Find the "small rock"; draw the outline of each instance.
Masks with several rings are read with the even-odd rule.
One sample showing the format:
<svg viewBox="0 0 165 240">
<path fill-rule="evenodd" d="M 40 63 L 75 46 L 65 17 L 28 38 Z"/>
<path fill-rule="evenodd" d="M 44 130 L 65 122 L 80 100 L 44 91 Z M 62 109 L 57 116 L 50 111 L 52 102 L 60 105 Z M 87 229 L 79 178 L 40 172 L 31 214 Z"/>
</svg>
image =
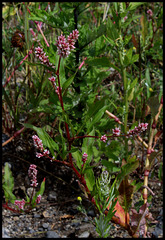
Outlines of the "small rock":
<svg viewBox="0 0 165 240">
<path fill-rule="evenodd" d="M 79 234 L 78 238 L 88 238 L 90 234 L 88 231 L 83 232 L 80 236 Z"/>
<path fill-rule="evenodd" d="M 19 217 L 18 216 L 14 216 L 13 219 L 14 221 L 18 221 L 19 219 Z"/>
<path fill-rule="evenodd" d="M 94 210 L 92 209 L 88 211 L 87 214 L 88 216 L 95 217 L 96 215 Z"/>
<path fill-rule="evenodd" d="M 46 236 L 46 238 L 60 238 L 60 236 L 54 231 L 47 231 Z"/>
<path fill-rule="evenodd" d="M 43 223 L 42 226 L 43 228 L 47 229 L 49 227 L 49 223 Z"/>
<path fill-rule="evenodd" d="M 2 228 L 2 238 L 11 238 L 9 235 L 8 237 L 7 230 L 6 228 Z"/>
<path fill-rule="evenodd" d="M 41 227 L 39 227 L 38 230 L 42 232 L 44 229 Z"/>
<path fill-rule="evenodd" d="M 80 222 L 78 221 L 74 221 L 76 222 L 72 222 L 71 226 L 75 227 L 76 228 L 80 226 Z"/>
<path fill-rule="evenodd" d="M 36 218 L 41 218 L 41 215 L 39 214 L 34 214 L 33 217 Z"/>
<path fill-rule="evenodd" d="M 48 195 L 48 196 L 47 200 L 50 201 L 57 201 L 57 193 L 53 191 L 50 191 Z"/>
<path fill-rule="evenodd" d="M 87 222 L 88 223 L 89 222 L 89 218 L 88 217 L 84 217 L 83 222 Z"/>
<path fill-rule="evenodd" d="M 49 212 L 46 210 L 41 214 L 46 218 L 50 217 Z"/>
</svg>

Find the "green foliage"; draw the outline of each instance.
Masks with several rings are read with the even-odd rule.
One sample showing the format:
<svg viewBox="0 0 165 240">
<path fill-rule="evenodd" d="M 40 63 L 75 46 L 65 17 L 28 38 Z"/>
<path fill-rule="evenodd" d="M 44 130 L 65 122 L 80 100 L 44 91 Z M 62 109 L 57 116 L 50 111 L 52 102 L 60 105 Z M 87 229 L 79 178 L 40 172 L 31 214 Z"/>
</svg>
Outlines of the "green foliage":
<svg viewBox="0 0 165 240">
<path fill-rule="evenodd" d="M 15 195 L 13 194 L 14 186 L 14 179 L 12 175 L 12 171 L 11 171 L 9 166 L 8 163 L 6 163 L 4 169 L 3 183 L 2 187 L 3 187 L 5 198 L 6 202 L 10 201 L 11 203 L 15 203 L 14 202 L 16 199 Z"/>
<path fill-rule="evenodd" d="M 96 231 L 98 233 L 100 238 L 106 238 L 108 237 L 110 233 L 111 225 L 107 219 L 108 217 L 102 214 L 100 214 L 98 219 L 96 218 L 95 217 Z"/>
<path fill-rule="evenodd" d="M 28 124 L 24 124 L 25 127 L 30 128 L 36 131 L 39 137 L 42 141 L 44 146 L 49 148 L 51 152 L 51 153 L 54 157 L 54 150 L 58 151 L 59 149 L 58 144 L 55 142 L 53 140 L 45 131 L 46 130 L 33 126 L 35 125 Z"/>
<path fill-rule="evenodd" d="M 110 226 L 109 222 L 115 213 L 116 201 L 120 207 L 119 218 L 125 225 L 125 217 L 132 203 L 132 194 L 140 189 L 142 183 L 129 181 L 129 176 L 139 165 L 139 161 L 134 154 L 134 136 L 131 141 L 133 145 L 132 150 L 128 150 L 128 140 L 126 136 L 128 129 L 134 129 L 138 122 L 149 122 L 157 113 L 163 91 L 162 85 L 163 81 L 163 34 L 162 22 L 163 12 L 162 3 L 132 2 L 113 2 L 109 4 L 98 2 L 49 2 L 22 3 L 23 15 L 19 12 L 18 3 L 6 4 L 2 11 L 4 20 L 2 41 L 4 50 L 2 57 L 3 69 L 2 81 L 3 125 L 5 131 L 14 134 L 14 130 L 18 130 L 22 125 L 21 116 L 29 120 L 23 125 L 35 131 L 43 143 L 44 147 L 49 149 L 53 157 L 59 157 L 74 170 L 86 194 L 91 200 L 93 196 L 100 214 L 99 219 L 95 218 L 96 230 L 101 238 L 109 237 Z M 67 58 L 60 58 L 57 52 L 56 40 L 62 34 L 67 37 L 76 27 L 80 33 L 74 49 Z M 14 180 L 8 166 L 6 165 L 3 180 L 3 187 L 6 200 L 14 202 L 15 198 L 13 194 Z M 25 41 L 22 48 L 10 47 L 13 33 L 17 28 L 25 32 Z M 35 55 L 35 47 L 38 47 L 38 42 L 54 67 L 49 67 L 41 63 Z M 56 85 L 62 89 L 60 98 L 49 80 L 49 76 L 56 76 Z M 38 194 L 43 194 L 45 187 L 45 181 L 43 181 L 39 190 L 33 197 L 31 204 L 35 206 Z M 107 110 L 120 119 L 121 124 L 104 114 Z M 121 136 L 113 136 L 111 131 L 117 127 L 121 129 Z M 101 164 L 102 172 L 97 178 L 94 169 Z M 42 32 L 38 32 L 35 21 L 42 22 Z M 143 212 L 140 217 L 144 218 L 145 208 L 140 202 L 139 208 Z M 32 47 L 33 52 L 25 61 L 21 62 Z M 32 28 L 38 41 L 34 40 L 28 28 Z M 148 158 L 151 166 L 156 155 L 152 154 Z M 107 143 L 99 140 L 104 134 L 108 137 Z M 138 221 L 139 213 L 133 216 L 133 221 L 138 225 Z M 158 176 L 162 180 L 162 164 L 160 164 Z M 146 105 L 150 108 L 151 116 L 146 116 Z M 108 214 L 105 218 L 102 213 L 109 207 Z M 154 10 L 151 17 L 147 12 L 148 8 Z M 8 121 L 14 122 L 14 126 L 10 130 Z M 84 152 L 89 156 L 83 161 L 82 157 Z M 7 22 L 11 20 L 15 25 L 11 27 Z M 150 138 L 147 131 L 142 135 Z M 51 132 L 52 137 L 48 134 L 47 127 Z M 159 120 L 162 125 L 162 113 Z M 26 201 L 30 201 L 28 195 Z M 79 67 L 83 61 L 83 66 Z"/>
</svg>

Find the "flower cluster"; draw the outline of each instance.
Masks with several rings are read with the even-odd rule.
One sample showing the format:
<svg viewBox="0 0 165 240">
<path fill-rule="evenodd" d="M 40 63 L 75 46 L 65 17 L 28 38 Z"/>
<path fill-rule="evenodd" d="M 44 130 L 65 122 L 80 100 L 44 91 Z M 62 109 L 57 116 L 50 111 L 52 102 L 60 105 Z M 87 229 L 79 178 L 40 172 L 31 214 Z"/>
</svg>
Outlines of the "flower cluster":
<svg viewBox="0 0 165 240">
<path fill-rule="evenodd" d="M 31 182 L 32 180 L 31 186 L 36 187 L 38 185 L 37 180 L 37 172 L 36 168 L 37 166 L 33 164 L 31 164 L 28 171 L 28 174 L 31 179 Z"/>
<path fill-rule="evenodd" d="M 83 156 L 82 157 L 83 164 L 82 165 L 82 169 L 84 165 L 87 160 L 88 154 L 84 152 Z"/>
<path fill-rule="evenodd" d="M 82 159 L 82 160 L 84 164 L 87 160 L 88 154 L 84 152 Z"/>
<path fill-rule="evenodd" d="M 43 150 L 43 145 L 42 141 L 37 135 L 33 135 L 32 138 L 33 138 L 34 146 L 42 152 Z"/>
<path fill-rule="evenodd" d="M 48 66 L 49 67 L 55 67 L 51 65 L 53 64 L 49 62 L 48 56 L 46 56 L 46 54 L 43 50 L 43 48 L 38 47 L 36 48 L 35 49 L 36 58 L 37 56 L 43 65 L 44 64 Z"/>
<path fill-rule="evenodd" d="M 15 200 L 14 204 L 20 208 L 21 209 L 23 209 L 25 204 L 25 200 L 23 199 L 21 200 Z"/>
<path fill-rule="evenodd" d="M 55 93 L 56 92 L 58 96 L 60 96 L 59 87 L 60 86 L 56 86 L 56 82 L 55 84 L 56 79 L 53 75 L 52 77 L 48 78 L 53 84 L 55 89 Z M 62 88 L 61 89 L 62 91 Z"/>
<path fill-rule="evenodd" d="M 36 135 L 33 135 L 32 138 L 33 138 L 34 146 L 42 152 L 43 153 L 40 153 L 36 152 L 36 157 L 39 158 L 43 157 L 44 155 L 45 157 L 49 156 L 50 153 L 49 150 L 45 149 L 44 151 L 42 140 Z"/>
<path fill-rule="evenodd" d="M 151 9 L 150 8 L 147 12 L 147 13 L 151 18 L 153 14 L 153 13 Z"/>
<path fill-rule="evenodd" d="M 37 35 L 36 34 L 31 27 L 30 29 L 29 29 L 33 37 L 32 39 L 33 41 L 37 41 L 38 43 L 39 44 L 40 44 L 40 40 L 37 39 Z"/>
<path fill-rule="evenodd" d="M 128 17 L 126 15 L 124 18 L 124 23 Z"/>
<path fill-rule="evenodd" d="M 41 200 L 41 196 L 40 194 L 37 196 L 36 203 L 39 204 Z"/>
<path fill-rule="evenodd" d="M 116 129 L 112 129 L 113 133 L 113 136 L 119 136 L 120 135 L 120 131 L 122 131 L 118 128 L 114 128 Z"/>
<path fill-rule="evenodd" d="M 55 85 L 56 85 L 55 80 L 56 82 L 56 77 L 52 76 L 53 77 L 47 78 Z"/>
<path fill-rule="evenodd" d="M 75 46 L 74 46 L 76 41 L 77 41 L 79 34 L 78 30 L 76 29 L 71 33 L 70 34 L 66 40 L 66 37 L 61 34 L 61 36 L 59 36 L 56 44 L 58 52 L 58 56 L 59 55 L 64 58 L 65 58 L 69 55 L 71 50 L 75 48 Z"/>
<path fill-rule="evenodd" d="M 40 153 L 36 152 L 36 157 L 39 158 L 43 157 L 44 155 L 45 157 L 49 156 L 50 153 L 49 150 L 46 149 L 42 152 L 44 153 Z"/>
<path fill-rule="evenodd" d="M 139 127 L 135 127 L 134 129 L 128 131 L 127 133 L 127 137 L 131 137 L 140 133 L 143 131 L 145 131 L 147 129 L 148 123 L 142 123 L 137 126 Z"/>
<path fill-rule="evenodd" d="M 107 136 L 105 135 L 101 136 L 101 139 L 100 140 L 104 142 L 108 141 L 107 140 Z"/>
</svg>

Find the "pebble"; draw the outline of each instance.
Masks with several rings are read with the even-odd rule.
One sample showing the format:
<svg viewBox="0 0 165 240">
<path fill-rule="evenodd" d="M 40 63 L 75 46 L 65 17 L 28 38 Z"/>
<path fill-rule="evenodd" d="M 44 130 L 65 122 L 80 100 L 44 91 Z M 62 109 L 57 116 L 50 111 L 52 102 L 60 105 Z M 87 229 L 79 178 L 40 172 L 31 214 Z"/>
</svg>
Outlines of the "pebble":
<svg viewBox="0 0 165 240">
<path fill-rule="evenodd" d="M 2 228 L 2 238 L 11 238 L 8 234 L 7 232 L 9 231 L 5 228 Z"/>
<path fill-rule="evenodd" d="M 83 232 L 80 236 L 79 234 L 78 238 L 88 238 L 90 234 L 88 231 Z"/>
<path fill-rule="evenodd" d="M 34 214 L 33 217 L 36 218 L 41 218 L 41 215 L 39 214 Z"/>
<path fill-rule="evenodd" d="M 57 193 L 54 191 L 50 191 L 48 195 L 48 196 L 47 200 L 50 201 L 57 201 Z"/>
<path fill-rule="evenodd" d="M 49 223 L 43 223 L 42 226 L 43 228 L 47 229 L 49 227 Z"/>
<path fill-rule="evenodd" d="M 92 209 L 93 210 L 89 210 L 87 213 L 88 216 L 95 217 L 96 215 L 94 210 Z"/>
<path fill-rule="evenodd" d="M 60 236 L 54 231 L 47 231 L 46 236 L 46 238 L 60 238 Z"/>
</svg>

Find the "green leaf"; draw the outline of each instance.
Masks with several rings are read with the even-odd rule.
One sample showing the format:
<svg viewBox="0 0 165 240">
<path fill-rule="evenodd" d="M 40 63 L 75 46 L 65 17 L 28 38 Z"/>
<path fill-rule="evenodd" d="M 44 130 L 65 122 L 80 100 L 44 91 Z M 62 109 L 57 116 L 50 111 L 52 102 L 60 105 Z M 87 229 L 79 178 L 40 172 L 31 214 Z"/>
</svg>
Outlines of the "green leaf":
<svg viewBox="0 0 165 240">
<path fill-rule="evenodd" d="M 78 151 L 72 152 L 72 155 L 75 160 L 76 160 L 76 164 L 79 169 L 81 169 L 82 163 L 83 163 L 82 160 L 82 154 L 79 149 Z"/>
<path fill-rule="evenodd" d="M 69 87 L 73 81 L 76 74 L 75 72 L 75 74 L 67 79 L 62 86 L 62 91 L 63 91 Z"/>
<path fill-rule="evenodd" d="M 135 54 L 135 56 L 134 54 L 131 60 L 131 64 L 138 61 L 139 59 L 139 54 Z"/>
<path fill-rule="evenodd" d="M 103 116 L 105 111 L 107 108 L 107 106 L 105 106 L 99 110 L 95 115 L 92 120 L 87 126 L 88 131 L 90 131 L 90 130 L 93 126 L 95 123 L 99 122 L 102 117 Z"/>
<path fill-rule="evenodd" d="M 116 156 L 120 154 L 121 150 L 121 144 L 118 142 L 114 140 L 112 140 L 109 146 L 107 146 L 105 150 L 108 157 L 113 159 L 113 160 L 116 160 L 114 159 L 113 158 L 113 156 L 112 154 L 116 155 Z"/>
<path fill-rule="evenodd" d="M 136 9 L 138 7 L 143 4 L 146 4 L 146 2 L 130 2 L 129 7 L 128 5 L 127 11 L 131 11 Z"/>
<path fill-rule="evenodd" d="M 105 105 L 105 101 L 106 97 L 102 98 L 102 99 L 95 102 L 91 104 L 89 104 L 89 108 L 86 114 L 86 120 L 89 119 L 94 115 Z"/>
<path fill-rule="evenodd" d="M 128 101 L 131 101 L 133 99 L 134 95 L 134 88 L 130 89 L 128 91 Z"/>
<path fill-rule="evenodd" d="M 118 186 L 120 186 L 121 181 L 125 178 L 124 177 L 128 175 L 134 171 L 139 165 L 139 161 L 137 159 L 136 161 L 136 156 L 132 157 L 131 159 L 129 159 L 127 163 L 121 167 L 121 173 L 118 174 L 117 178 L 118 182 Z"/>
<path fill-rule="evenodd" d="M 104 159 L 100 162 L 108 169 L 108 170 L 110 173 L 119 172 L 120 170 L 120 168 L 115 165 L 117 164 L 108 161 Z"/>
<path fill-rule="evenodd" d="M 124 39 L 124 46 L 128 44 L 128 43 L 132 37 L 132 35 L 126 35 Z"/>
<path fill-rule="evenodd" d="M 132 48 L 130 48 L 127 52 L 126 56 L 128 57 L 129 63 L 131 61 L 132 57 Z"/>
<path fill-rule="evenodd" d="M 117 67 L 112 63 L 111 62 L 109 58 L 107 57 L 101 57 L 97 58 L 86 60 L 86 64 L 88 64 L 90 66 L 94 66 L 99 68 L 106 67 L 111 67 L 118 71 L 120 71 L 118 67 Z"/>
<path fill-rule="evenodd" d="M 112 21 L 109 17 L 108 19 L 107 24 L 107 36 L 113 40 L 117 40 L 115 39 L 119 38 L 119 34 L 115 24 L 114 25 Z"/>
<path fill-rule="evenodd" d="M 6 163 L 4 169 L 3 184 L 2 186 L 4 191 L 5 196 L 5 200 L 7 201 L 10 200 L 12 202 L 16 199 L 15 195 L 11 192 L 13 192 L 14 184 L 14 177 L 12 176 L 12 172 L 8 164 L 9 163 Z"/>
<path fill-rule="evenodd" d="M 93 150 L 92 146 L 93 148 L 93 143 L 95 142 L 95 138 L 92 138 L 88 137 L 90 138 L 85 138 L 83 139 L 82 150 L 82 154 L 85 152 L 88 154 L 87 163 L 90 163 L 91 159 L 92 161 L 93 154 Z M 94 129 L 87 135 L 95 136 L 95 131 Z"/>
<path fill-rule="evenodd" d="M 84 48 L 89 44 L 104 34 L 106 34 L 106 25 L 104 24 L 102 24 L 98 27 L 94 28 L 94 29 L 92 32 L 87 25 L 86 27 L 88 27 L 88 31 L 86 33 L 85 30 L 86 31 L 87 30 L 82 28 L 80 31 L 81 38 L 84 38 L 82 39 L 81 39 L 79 49 L 80 47 L 80 51 L 82 51 L 83 47 Z M 85 32 L 85 33 L 86 34 L 82 34 L 84 33 Z"/>
<path fill-rule="evenodd" d="M 115 47 L 116 45 L 114 41 L 108 37 L 107 37 L 104 35 L 103 34 L 104 39 L 109 42 L 111 46 Z"/>
<path fill-rule="evenodd" d="M 92 169 L 86 169 L 84 174 L 87 186 L 89 190 L 89 191 L 93 191 L 93 187 L 95 183 L 95 177 Z"/>
</svg>

